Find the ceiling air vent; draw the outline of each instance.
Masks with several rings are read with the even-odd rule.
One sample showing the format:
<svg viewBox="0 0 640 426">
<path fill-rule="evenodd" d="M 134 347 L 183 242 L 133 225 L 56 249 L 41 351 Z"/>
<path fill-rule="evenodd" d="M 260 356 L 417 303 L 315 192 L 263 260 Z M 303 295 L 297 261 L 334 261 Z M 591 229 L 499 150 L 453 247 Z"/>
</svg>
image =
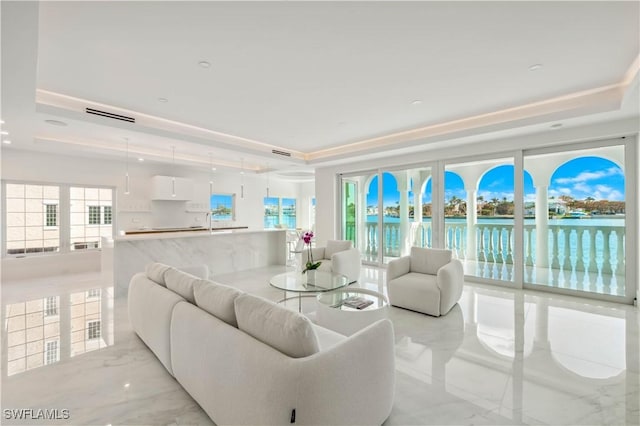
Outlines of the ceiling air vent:
<svg viewBox="0 0 640 426">
<path fill-rule="evenodd" d="M 282 156 L 291 157 L 291 153 L 283 151 L 273 149 L 272 152 L 274 154 L 280 155 Z"/>
<path fill-rule="evenodd" d="M 104 117 L 132 123 L 135 123 L 135 118 L 116 114 L 87 107 L 88 108 L 85 108 L 86 113 L 100 116 Z"/>
</svg>

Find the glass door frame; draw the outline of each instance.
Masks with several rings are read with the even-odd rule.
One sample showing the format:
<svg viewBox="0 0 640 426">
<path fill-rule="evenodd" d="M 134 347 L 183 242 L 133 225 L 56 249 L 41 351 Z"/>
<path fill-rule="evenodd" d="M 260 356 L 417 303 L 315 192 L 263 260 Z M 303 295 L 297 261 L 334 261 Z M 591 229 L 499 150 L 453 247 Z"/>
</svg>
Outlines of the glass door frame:
<svg viewBox="0 0 640 426">
<path fill-rule="evenodd" d="M 524 211 L 523 207 L 524 203 L 523 196 L 524 191 L 523 170 L 523 157 L 522 150 L 509 150 L 479 156 L 450 158 L 442 161 L 441 192 L 439 197 L 442 204 L 440 207 L 439 227 L 442 231 L 441 240 L 439 248 L 444 248 L 445 241 L 444 240 L 445 221 L 444 210 L 444 174 L 448 165 L 455 165 L 465 163 L 474 163 L 499 159 L 513 159 L 514 175 L 514 213 L 513 236 L 514 240 L 513 245 L 513 280 L 509 281 L 480 277 L 473 275 L 465 275 L 465 278 L 475 282 L 514 289 L 519 289 L 523 288 L 524 265 L 523 250 L 523 227 Z"/>
<path fill-rule="evenodd" d="M 375 261 L 367 260 L 363 258 L 362 263 L 368 265 L 381 267 L 385 267 L 384 258 L 384 233 L 383 224 L 384 220 L 383 215 L 384 208 L 383 203 L 383 174 L 386 172 L 391 172 L 417 168 L 431 168 L 432 190 L 432 230 L 433 234 L 432 239 L 434 248 L 440 248 L 443 244 L 443 230 L 444 218 L 442 210 L 443 204 L 441 199 L 443 192 L 443 182 L 442 175 L 444 168 L 442 161 L 434 161 L 430 162 L 423 162 L 385 168 L 370 169 L 361 171 L 337 174 L 340 180 L 339 185 L 340 189 L 339 194 L 339 204 L 342 210 L 344 209 L 344 184 L 345 180 L 353 182 L 353 178 L 365 175 L 372 175 L 378 178 L 378 197 L 377 201 L 378 215 L 378 219 L 376 237 L 379 243 Z M 344 223 L 345 213 L 341 210 L 338 229 L 341 236 L 345 235 Z M 358 191 L 367 191 L 362 185 L 358 185 Z M 366 208 L 365 205 L 360 208 Z"/>
<path fill-rule="evenodd" d="M 625 263 L 625 296 L 618 296 L 599 293 L 545 286 L 538 284 L 524 282 L 524 265 L 521 266 L 521 276 L 522 288 L 540 291 L 577 296 L 590 299 L 602 300 L 628 304 L 633 304 L 639 295 L 637 262 L 639 249 L 638 239 L 632 237 L 638 234 L 638 189 L 638 156 L 637 137 L 622 137 L 621 138 L 581 142 L 520 151 L 521 161 L 520 181 L 522 179 L 525 156 L 558 153 L 573 151 L 578 152 L 582 150 L 607 147 L 621 146 L 624 150 L 625 214 L 625 257 L 633 260 Z M 519 236 L 524 237 L 522 228 Z"/>
</svg>

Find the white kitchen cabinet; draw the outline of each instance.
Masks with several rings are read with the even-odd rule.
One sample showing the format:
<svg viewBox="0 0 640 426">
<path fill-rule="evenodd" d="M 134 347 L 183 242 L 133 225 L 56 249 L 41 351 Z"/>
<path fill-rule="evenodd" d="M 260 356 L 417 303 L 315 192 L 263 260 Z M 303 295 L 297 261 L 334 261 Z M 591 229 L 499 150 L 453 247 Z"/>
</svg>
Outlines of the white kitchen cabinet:
<svg viewBox="0 0 640 426">
<path fill-rule="evenodd" d="M 193 195 L 193 180 L 179 177 L 163 176 L 152 176 L 152 200 L 183 201 L 188 201 L 192 199 Z M 175 178 L 175 187 L 173 182 Z M 175 197 L 173 195 L 175 190 Z"/>
</svg>

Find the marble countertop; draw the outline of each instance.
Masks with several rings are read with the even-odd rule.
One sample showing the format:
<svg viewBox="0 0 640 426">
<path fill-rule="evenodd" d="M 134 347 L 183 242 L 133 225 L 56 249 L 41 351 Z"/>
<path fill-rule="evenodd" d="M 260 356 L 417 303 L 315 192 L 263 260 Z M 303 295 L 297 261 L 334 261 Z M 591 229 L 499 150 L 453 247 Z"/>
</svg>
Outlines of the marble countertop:
<svg viewBox="0 0 640 426">
<path fill-rule="evenodd" d="M 210 233 L 208 229 L 195 231 L 191 230 L 166 232 L 152 232 L 129 235 L 118 235 L 113 238 L 114 242 L 123 241 L 154 240 L 163 239 L 192 238 L 205 238 L 217 236 L 247 233 L 276 232 L 282 232 L 286 230 L 282 229 L 256 229 L 247 228 L 243 229 L 214 229 Z"/>
</svg>

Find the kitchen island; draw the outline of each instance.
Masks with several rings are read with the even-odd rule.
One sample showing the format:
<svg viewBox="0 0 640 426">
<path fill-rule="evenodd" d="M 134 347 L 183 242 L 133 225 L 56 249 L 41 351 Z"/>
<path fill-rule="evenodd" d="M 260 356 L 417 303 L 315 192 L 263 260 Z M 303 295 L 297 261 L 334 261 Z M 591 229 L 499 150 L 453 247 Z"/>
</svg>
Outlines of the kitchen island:
<svg viewBox="0 0 640 426">
<path fill-rule="evenodd" d="M 286 231 L 277 229 L 272 230 L 252 229 L 215 229 L 198 232 L 180 230 L 173 232 L 165 232 L 157 233 L 151 232 L 117 236 L 113 240 L 113 269 L 116 294 L 126 294 L 130 279 L 135 273 L 144 271 L 146 265 L 152 262 L 161 262 L 178 268 L 183 267 L 206 265 L 209 271 L 209 278 L 215 280 L 215 275 L 272 265 L 284 265 L 286 261 Z M 103 256 L 108 257 L 110 253 L 103 253 Z"/>
</svg>

